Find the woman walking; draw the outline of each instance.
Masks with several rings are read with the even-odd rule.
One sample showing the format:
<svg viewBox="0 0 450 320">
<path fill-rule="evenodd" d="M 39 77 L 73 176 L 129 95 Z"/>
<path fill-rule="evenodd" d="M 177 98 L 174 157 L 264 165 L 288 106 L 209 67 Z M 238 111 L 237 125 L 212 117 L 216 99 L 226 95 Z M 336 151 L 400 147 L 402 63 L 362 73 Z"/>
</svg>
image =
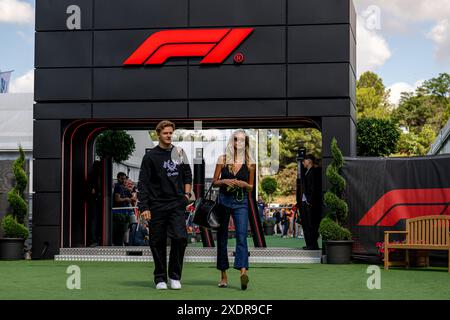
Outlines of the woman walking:
<svg viewBox="0 0 450 320">
<path fill-rule="evenodd" d="M 236 233 L 236 244 L 234 268 L 240 271 L 240 281 L 242 290 L 246 290 L 248 285 L 249 279 L 247 272 L 249 266 L 248 259 L 247 234 L 248 234 L 248 213 L 249 209 L 248 198 L 248 193 L 252 190 L 254 181 L 255 165 L 250 152 L 249 138 L 244 130 L 238 130 L 233 133 L 228 142 L 225 154 L 219 157 L 212 182 L 214 186 L 220 187 L 218 199 L 218 203 L 225 208 L 221 217 L 221 226 L 217 234 L 217 269 L 221 271 L 221 279 L 218 285 L 221 289 L 228 286 L 228 280 L 226 270 L 229 269 L 229 264 L 227 251 L 228 231 L 229 220 L 232 215 Z"/>
</svg>

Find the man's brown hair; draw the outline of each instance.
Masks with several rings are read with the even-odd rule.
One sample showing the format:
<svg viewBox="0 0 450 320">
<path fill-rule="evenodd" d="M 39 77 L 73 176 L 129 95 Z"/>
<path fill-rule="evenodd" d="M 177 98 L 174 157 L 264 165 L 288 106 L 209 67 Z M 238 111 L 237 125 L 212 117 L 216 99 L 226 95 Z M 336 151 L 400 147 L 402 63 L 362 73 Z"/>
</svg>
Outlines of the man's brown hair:
<svg viewBox="0 0 450 320">
<path fill-rule="evenodd" d="M 170 121 L 166 120 L 162 120 L 164 121 L 159 122 L 155 129 L 157 134 L 159 135 L 162 130 L 167 127 L 172 127 L 175 132 L 175 124 Z"/>
</svg>

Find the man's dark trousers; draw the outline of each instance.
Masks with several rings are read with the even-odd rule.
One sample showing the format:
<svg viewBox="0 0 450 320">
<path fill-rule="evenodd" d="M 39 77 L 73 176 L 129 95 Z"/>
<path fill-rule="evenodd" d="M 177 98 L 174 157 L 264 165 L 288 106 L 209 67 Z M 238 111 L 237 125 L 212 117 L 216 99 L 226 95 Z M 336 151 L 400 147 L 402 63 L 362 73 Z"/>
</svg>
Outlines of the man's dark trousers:
<svg viewBox="0 0 450 320">
<path fill-rule="evenodd" d="M 155 266 L 154 277 L 155 284 L 162 282 L 167 282 L 167 237 L 171 239 L 171 244 L 168 275 L 170 279 L 177 280 L 181 280 L 184 255 L 187 244 L 187 234 L 185 222 L 185 213 L 186 201 L 183 199 L 182 204 L 171 210 L 165 211 L 152 211 L 149 224 L 150 242 L 150 246 L 152 253 Z"/>
<path fill-rule="evenodd" d="M 320 222 L 320 211 L 314 210 L 315 208 L 310 204 L 304 201 L 302 204 L 301 216 L 302 226 L 304 234 L 306 245 L 309 249 L 319 249 L 318 243 L 319 233 L 318 231 Z"/>
</svg>

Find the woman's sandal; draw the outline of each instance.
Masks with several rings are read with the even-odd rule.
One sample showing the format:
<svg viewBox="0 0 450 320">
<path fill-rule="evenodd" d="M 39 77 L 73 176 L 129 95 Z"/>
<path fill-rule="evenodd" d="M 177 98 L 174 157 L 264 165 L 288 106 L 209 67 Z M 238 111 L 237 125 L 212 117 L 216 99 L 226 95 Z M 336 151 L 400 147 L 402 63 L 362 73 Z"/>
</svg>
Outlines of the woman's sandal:
<svg viewBox="0 0 450 320">
<path fill-rule="evenodd" d="M 228 287 L 228 286 L 227 282 L 223 282 L 221 281 L 218 285 L 219 288 L 224 288 Z"/>
<path fill-rule="evenodd" d="M 244 274 L 240 276 L 241 288 L 242 290 L 246 290 L 248 285 L 249 279 L 248 275 L 246 274 Z"/>
</svg>

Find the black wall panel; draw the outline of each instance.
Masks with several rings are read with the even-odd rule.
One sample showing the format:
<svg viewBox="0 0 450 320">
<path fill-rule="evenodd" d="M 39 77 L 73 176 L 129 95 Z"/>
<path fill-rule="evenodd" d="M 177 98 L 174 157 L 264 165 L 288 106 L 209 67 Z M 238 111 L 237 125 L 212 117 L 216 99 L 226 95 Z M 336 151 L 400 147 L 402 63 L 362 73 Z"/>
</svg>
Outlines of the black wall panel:
<svg viewBox="0 0 450 320">
<path fill-rule="evenodd" d="M 61 188 L 61 159 L 37 159 L 34 161 L 33 184 L 33 190 L 36 192 L 60 192 Z"/>
<path fill-rule="evenodd" d="M 93 97 L 91 93 L 92 87 L 92 69 L 36 69 L 35 74 L 35 101 L 39 101 L 78 100 L 89 100 Z"/>
<path fill-rule="evenodd" d="M 38 120 L 34 121 L 33 140 L 33 157 L 38 158 L 59 158 L 61 154 L 61 122 L 58 120 Z"/>
<path fill-rule="evenodd" d="M 72 5 L 76 5 L 79 6 L 81 13 L 81 30 L 92 29 L 92 22 L 93 0 L 36 0 L 36 8 L 35 12 L 36 22 L 36 31 L 46 31 L 63 30 L 68 31 L 67 26 L 67 19 L 71 15 L 67 13 L 67 8 Z"/>
<path fill-rule="evenodd" d="M 320 25 L 318 26 L 293 26 L 288 28 L 288 63 L 308 63 L 331 62 L 351 62 L 350 46 L 349 42 L 351 33 L 349 25 Z"/>
<path fill-rule="evenodd" d="M 95 29 L 117 29 L 140 28 L 157 28 L 180 27 L 188 27 L 188 0 L 148 0 L 144 1 L 140 0 L 95 0 L 95 18 L 94 16 Z"/>
<path fill-rule="evenodd" d="M 92 103 L 38 103 L 34 105 L 34 119 L 74 119 L 91 118 L 92 108 Z"/>
<path fill-rule="evenodd" d="M 59 226 L 61 223 L 61 193 L 35 193 L 33 196 L 33 212 L 37 213 L 33 215 L 33 223 L 36 225 L 45 225 L 49 226 L 51 225 L 55 225 Z"/>
<path fill-rule="evenodd" d="M 288 0 L 288 24 L 321 24 L 350 23 L 350 9 L 348 1 L 338 0 Z"/>
<path fill-rule="evenodd" d="M 285 24 L 286 20 L 286 13 L 285 0 L 197 0 L 190 0 L 190 9 L 189 13 L 190 21 L 190 26 L 241 26 L 246 25 L 250 26 L 265 25 L 274 25 Z"/>
<path fill-rule="evenodd" d="M 328 64 L 307 64 L 289 65 L 288 70 L 288 96 L 291 98 L 303 97 L 301 98 L 349 97 L 350 87 L 350 81 L 349 77 L 350 73 L 350 67 L 348 63 L 338 63 L 334 64 L 330 63 Z"/>
<path fill-rule="evenodd" d="M 284 65 L 259 65 L 257 66 L 236 66 L 208 67 L 191 67 L 189 71 L 189 95 L 191 99 L 233 99 L 256 98 L 281 98 L 285 97 L 286 75 L 285 76 L 286 69 Z"/>
<path fill-rule="evenodd" d="M 282 100 L 271 100 L 269 101 L 262 100 L 258 101 L 201 101 L 191 102 L 189 108 L 189 116 L 193 118 L 202 118 L 211 117 L 215 118 L 230 117 L 242 118 L 255 117 L 282 117 L 286 116 L 286 101 Z"/>
<path fill-rule="evenodd" d="M 92 64 L 92 32 L 86 31 L 81 31 L 79 32 L 50 32 L 36 33 L 35 52 L 35 68 L 61 67 L 90 67 Z"/>
<path fill-rule="evenodd" d="M 33 225 L 32 252 L 32 259 L 51 259 L 59 253 L 60 245 L 61 230 L 59 226 L 49 226 Z"/>
<path fill-rule="evenodd" d="M 100 68 L 94 70 L 94 100 L 133 100 L 156 99 L 187 99 L 187 67 L 141 67 L 139 68 L 130 68 L 125 70 L 117 68 Z"/>
<path fill-rule="evenodd" d="M 351 103 L 350 99 L 307 99 L 303 100 L 288 100 L 288 116 L 303 116 L 314 117 L 321 116 L 325 114 L 329 116 L 347 116 L 351 115 L 353 107 Z"/>
<path fill-rule="evenodd" d="M 125 103 L 94 103 L 93 108 L 93 118 L 102 118 L 106 119 L 115 118 L 143 119 L 156 118 L 186 118 L 188 115 L 188 109 L 187 102 L 127 102 Z"/>
<path fill-rule="evenodd" d="M 354 122 L 351 118 L 347 117 L 322 117 L 322 139 L 323 143 L 322 150 L 322 157 L 331 157 L 331 142 L 334 136 L 336 138 L 338 143 L 339 147 L 344 155 L 356 156 L 356 138 L 355 129 L 356 127 Z"/>
</svg>

